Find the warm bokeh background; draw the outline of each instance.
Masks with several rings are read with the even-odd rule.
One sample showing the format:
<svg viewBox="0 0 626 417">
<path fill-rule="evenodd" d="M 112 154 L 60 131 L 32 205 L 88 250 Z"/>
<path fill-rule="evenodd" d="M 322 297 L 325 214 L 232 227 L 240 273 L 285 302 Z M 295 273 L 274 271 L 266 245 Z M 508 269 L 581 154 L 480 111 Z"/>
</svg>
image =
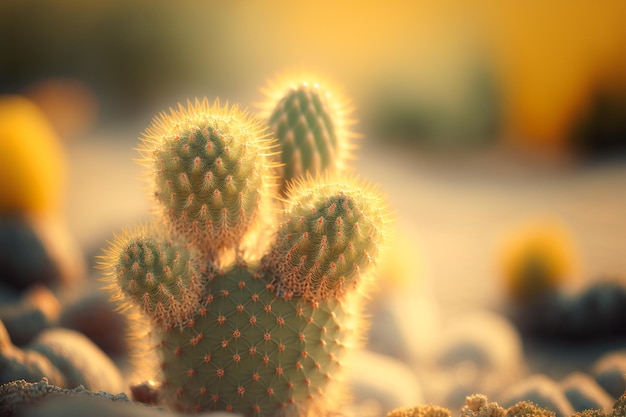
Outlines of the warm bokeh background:
<svg viewBox="0 0 626 417">
<path fill-rule="evenodd" d="M 626 102 L 626 5 L 620 0 L 601 1 L 505 2 L 482 0 L 469 3 L 457 1 L 322 1 L 308 4 L 288 1 L 188 1 L 184 2 L 144 1 L 22 1 L 7 0 L 0 7 L 0 92 L 21 91 L 51 77 L 69 77 L 84 83 L 95 94 L 101 109 L 100 122 L 107 125 L 120 119 L 137 120 L 136 112 L 149 111 L 190 95 L 223 96 L 246 103 L 257 98 L 258 86 L 283 68 L 305 68 L 320 71 L 341 82 L 356 101 L 365 129 L 379 137 L 388 135 L 430 145 L 467 146 L 505 142 L 539 151 L 611 152 L 624 149 Z"/>
<path fill-rule="evenodd" d="M 416 279 L 432 290 L 444 318 L 478 307 L 502 304 L 504 286 L 497 266 L 502 239 L 520 226 L 547 220 L 567 231 L 567 246 L 572 248 L 571 282 L 590 282 L 605 276 L 626 276 L 626 2 L 622 0 L 439 1 L 359 0 L 302 2 L 283 0 L 244 1 L 68 0 L 1 0 L 0 5 L 0 94 L 21 94 L 35 101 L 50 119 L 67 151 L 68 177 L 63 209 L 70 230 L 88 255 L 90 263 L 113 232 L 144 218 L 149 211 L 133 149 L 139 136 L 155 114 L 188 98 L 207 96 L 235 102 L 254 110 L 266 80 L 289 68 L 315 71 L 334 81 L 352 101 L 362 138 L 355 163 L 361 175 L 380 184 L 395 212 L 399 243 L 409 265 L 407 277 L 394 277 L 392 286 Z M 0 175 L 18 175 L 5 166 Z"/>
<path fill-rule="evenodd" d="M 473 265 L 472 276 L 489 276 L 493 245 L 499 235 L 517 223 L 551 216 L 573 230 L 592 274 L 626 271 L 623 254 L 626 243 L 615 227 L 624 227 L 626 176 L 620 157 L 626 149 L 626 4 L 622 0 L 541 2 L 457 1 L 322 1 L 309 4 L 280 0 L 258 2 L 72 1 L 7 0 L 0 7 L 0 93 L 20 93 L 34 99 L 50 117 L 69 149 L 71 170 L 67 208 L 70 225 L 83 242 L 94 241 L 94 233 L 123 226 L 146 208 L 131 149 L 154 114 L 189 97 L 218 96 L 251 108 L 263 97 L 258 88 L 284 69 L 305 69 L 318 72 L 340 84 L 355 106 L 359 132 L 364 135 L 357 165 L 364 175 L 382 183 L 402 221 L 409 223 L 434 275 L 448 278 L 440 282 L 476 282 L 459 276 L 467 274 L 465 257 Z"/>
</svg>

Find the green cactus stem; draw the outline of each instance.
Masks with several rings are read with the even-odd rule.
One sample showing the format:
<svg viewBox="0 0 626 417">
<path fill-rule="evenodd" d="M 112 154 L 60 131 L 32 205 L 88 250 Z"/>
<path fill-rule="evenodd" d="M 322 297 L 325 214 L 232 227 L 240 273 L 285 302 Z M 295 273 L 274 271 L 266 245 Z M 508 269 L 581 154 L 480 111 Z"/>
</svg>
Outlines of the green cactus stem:
<svg viewBox="0 0 626 417">
<path fill-rule="evenodd" d="M 221 106 L 218 99 L 211 105 L 205 100 L 188 103 L 186 109 L 180 104 L 178 110 L 171 109 L 169 114 L 161 114 L 144 133 L 139 151 L 151 175 L 150 180 L 153 185 L 155 199 L 165 210 L 164 216 L 176 233 L 184 235 L 187 242 L 193 245 L 211 259 L 216 259 L 222 250 L 234 247 L 255 220 L 259 217 L 262 195 L 271 184 L 271 176 L 267 174 L 273 165 L 268 159 L 272 154 L 272 142 L 263 131 L 262 124 L 234 106 Z"/>
<path fill-rule="evenodd" d="M 279 298 L 272 292 L 263 273 L 254 272 L 255 268 L 239 264 L 224 272 L 217 271 L 211 274 L 207 296 L 194 321 L 184 328 L 174 328 L 157 334 L 162 339 L 158 348 L 161 355 L 163 380 L 161 393 L 172 408 L 187 412 L 205 410 L 225 410 L 250 415 L 273 415 L 282 412 L 288 415 L 293 411 L 314 408 L 316 399 L 323 405 L 324 396 L 333 396 L 328 390 L 341 368 L 341 359 L 347 346 L 351 345 L 354 330 L 349 324 L 353 313 L 335 299 L 320 303 L 303 300 Z"/>
<path fill-rule="evenodd" d="M 289 182 L 309 174 L 314 176 L 326 172 L 339 172 L 347 168 L 347 162 L 354 147 L 353 140 L 359 136 L 349 131 L 349 126 L 355 122 L 347 118 L 352 110 L 349 103 L 329 82 L 321 80 L 317 77 L 304 74 L 290 74 L 270 82 L 264 91 L 267 98 L 262 107 L 263 118 L 277 139 L 280 147 L 280 176 L 282 180 L 281 189 L 285 193 Z"/>
<path fill-rule="evenodd" d="M 296 182 L 289 192 L 288 202 L 277 235 L 277 239 L 265 261 L 266 266 L 275 273 L 274 287 L 279 295 L 288 294 L 314 300 L 325 300 L 332 297 L 339 298 L 357 286 L 360 280 L 360 271 L 374 260 L 378 252 L 384 221 L 384 205 L 380 196 L 358 186 L 355 180 L 349 178 L 341 181 L 330 182 L 326 179 L 309 179 Z"/>
<path fill-rule="evenodd" d="M 195 305 L 200 302 L 201 290 L 201 278 L 199 272 L 190 258 L 190 251 L 183 247 L 178 247 L 169 242 L 159 242 L 149 237 L 144 237 L 139 234 L 124 242 L 115 271 L 120 290 L 145 312 L 155 322 L 167 327 L 177 325 L 182 326 L 184 322 L 190 319 L 195 310 Z"/>
</svg>

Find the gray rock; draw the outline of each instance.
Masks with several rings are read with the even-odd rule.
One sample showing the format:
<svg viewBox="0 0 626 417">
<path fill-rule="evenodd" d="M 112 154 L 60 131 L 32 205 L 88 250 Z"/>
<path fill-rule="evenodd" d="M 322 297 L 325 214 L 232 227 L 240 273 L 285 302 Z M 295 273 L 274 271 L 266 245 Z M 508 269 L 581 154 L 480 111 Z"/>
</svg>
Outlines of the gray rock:
<svg viewBox="0 0 626 417">
<path fill-rule="evenodd" d="M 359 415 L 377 416 L 383 416 L 389 411 L 397 408 L 413 406 L 423 401 L 422 389 L 413 371 L 404 363 L 392 357 L 365 350 L 353 350 L 346 359 L 347 382 L 350 387 L 355 405 L 366 405 L 369 411 L 359 410 Z"/>
<path fill-rule="evenodd" d="M 521 401 L 530 401 L 538 406 L 555 412 L 556 417 L 570 417 L 574 412 L 574 408 L 565 395 L 559 384 L 547 376 L 542 374 L 532 375 L 507 389 L 501 394 L 498 402 L 504 407 L 509 407 Z"/>
<path fill-rule="evenodd" d="M 626 351 L 611 352 L 603 356 L 593 365 L 592 374 L 595 378 L 598 384 L 609 394 L 615 399 L 619 398 L 626 390 Z"/>
<path fill-rule="evenodd" d="M 17 380 L 23 379 L 29 382 L 35 382 L 41 380 L 44 376 L 55 385 L 65 386 L 65 379 L 61 372 L 45 357 L 38 352 L 34 352 L 24 351 L 12 344 L 7 331 L 0 321 L 0 384 L 8 383 Z"/>
<path fill-rule="evenodd" d="M 580 372 L 576 372 L 571 374 L 561 381 L 560 385 L 565 395 L 572 405 L 575 411 L 583 411 L 589 409 L 599 409 L 608 410 L 612 409 L 613 404 L 615 401 L 591 376 Z"/>
<path fill-rule="evenodd" d="M 9 334 L 12 343 L 18 346 L 23 346 L 32 340 L 38 333 L 51 326 L 57 321 L 61 307 L 59 302 L 55 295 L 46 287 L 39 284 L 35 284 L 30 287 L 13 300 L 0 304 L 0 318 Z"/>
<path fill-rule="evenodd" d="M 102 397 L 112 401 L 121 401 L 130 402 L 129 398 L 124 394 L 113 395 L 102 392 L 92 392 L 85 390 L 83 386 L 79 386 L 73 389 L 62 388 L 55 385 L 51 385 L 46 378 L 42 378 L 39 382 L 29 382 L 22 380 L 13 381 L 0 386 L 0 415 L 5 416 L 11 416 L 22 415 L 24 410 L 31 406 L 36 405 L 48 398 L 61 396 L 65 401 L 70 397 L 81 396 Z"/>
<path fill-rule="evenodd" d="M 522 375 L 524 359 L 521 339 L 517 331 L 508 320 L 499 315 L 484 311 L 475 311 L 453 319 L 442 331 L 437 344 L 437 353 L 434 357 L 429 375 L 419 375 L 425 380 L 436 382 L 441 387 L 439 391 L 431 393 L 434 399 L 453 409 L 463 406 L 467 395 L 478 392 L 491 396 L 500 391 L 503 386 L 510 386 Z"/>
<path fill-rule="evenodd" d="M 96 392 L 87 390 L 81 386 L 71 389 L 67 389 L 52 385 L 51 386 L 45 378 L 38 382 L 30 383 L 23 381 L 16 381 L 0 386 L 0 415 L 8 417 L 81 417 L 85 416 L 96 417 L 181 417 L 185 415 L 174 412 L 133 402 L 124 394 L 112 394 L 100 391 Z M 199 417 L 241 417 L 237 414 L 218 412 L 194 414 Z"/>
<path fill-rule="evenodd" d="M 70 396 L 53 396 L 32 407 L 27 408 L 21 416 L 26 417 L 83 417 L 87 416 L 92 417 L 184 417 L 188 415 L 135 403 L 130 403 L 118 401 L 112 401 L 105 396 L 78 396 L 74 395 Z M 238 414 L 229 413 L 223 412 L 213 412 L 209 413 L 204 413 L 194 414 L 195 417 L 242 417 Z"/>
<path fill-rule="evenodd" d="M 39 353 L 48 358 L 53 365 L 62 372 L 66 380 L 66 387 L 73 387 L 81 385 L 90 390 L 117 393 L 125 391 L 123 379 L 120 371 L 110 358 L 85 336 L 80 333 L 68 329 L 58 328 L 52 328 L 41 333 L 25 350 Z"/>
</svg>

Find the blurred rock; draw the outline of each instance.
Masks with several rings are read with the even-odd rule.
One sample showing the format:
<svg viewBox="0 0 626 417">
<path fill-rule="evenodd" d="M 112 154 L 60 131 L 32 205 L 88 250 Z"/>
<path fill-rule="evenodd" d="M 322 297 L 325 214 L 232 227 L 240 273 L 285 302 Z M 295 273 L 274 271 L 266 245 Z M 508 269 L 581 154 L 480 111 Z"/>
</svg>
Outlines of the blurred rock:
<svg viewBox="0 0 626 417">
<path fill-rule="evenodd" d="M 16 215 L 6 216 L 0 216 L 0 282 L 16 290 L 24 290 L 32 285 L 39 284 L 54 288 L 58 286 L 75 283 L 82 278 L 85 270 L 85 262 L 79 249 L 60 220 L 50 218 Z"/>
<path fill-rule="evenodd" d="M 104 392 L 93 392 L 85 390 L 81 385 L 73 389 L 64 389 L 49 383 L 45 377 L 39 381 L 30 383 L 23 380 L 13 381 L 0 386 L 0 415 L 8 417 L 18 416 L 22 416 L 31 412 L 45 412 L 45 414 L 35 414 L 35 415 L 58 416 L 66 416 L 70 414 L 59 414 L 52 406 L 48 408 L 45 400 L 62 401 L 67 404 L 72 403 L 80 397 L 89 397 L 106 399 L 110 401 L 128 402 L 130 401 L 125 394 L 112 395 Z M 81 407 L 83 413 L 87 413 L 92 416 L 95 410 L 102 410 L 103 403 L 91 401 L 82 403 L 85 407 Z M 30 406 L 36 406 L 35 410 L 30 410 Z M 40 406 L 43 401 L 43 407 Z M 85 406 L 89 403 L 89 407 Z"/>
<path fill-rule="evenodd" d="M 2 273 L 0 277 L 3 283 L 17 289 L 23 289 L 35 284 L 53 285 L 63 280 L 59 267 L 54 261 L 31 222 L 22 217 L 13 216 L 11 217 L 0 217 L 0 269 Z"/>
<path fill-rule="evenodd" d="M 65 386 L 66 382 L 64 375 L 44 356 L 40 353 L 21 349 L 13 345 L 5 328 L 0 321 L 0 384 L 8 383 L 12 381 L 23 379 L 29 382 L 35 382 L 45 377 L 54 385 Z"/>
<path fill-rule="evenodd" d="M 68 395 L 58 395 L 50 396 L 32 407 L 26 408 L 20 416 L 27 417 L 83 417 L 87 415 L 91 417 L 182 417 L 188 415 L 136 403 L 130 403 L 122 399 L 117 399 L 113 396 L 102 393 L 78 394 L 72 393 Z M 238 414 L 223 412 L 193 413 L 197 417 L 242 417 Z"/>
<path fill-rule="evenodd" d="M 347 382 L 351 389 L 354 400 L 353 402 L 361 415 L 376 416 L 383 416 L 387 412 L 396 408 L 407 407 L 423 402 L 423 396 L 421 387 L 414 372 L 403 362 L 388 356 L 365 350 L 354 350 L 347 355 L 345 364 L 348 371 Z"/>
<path fill-rule="evenodd" d="M 609 394 L 614 398 L 617 398 L 626 392 L 626 351 L 618 351 L 606 354 L 594 363 L 592 373 L 599 385 Z"/>
<path fill-rule="evenodd" d="M 368 337 L 368 348 L 373 351 L 394 357 L 415 366 L 422 362 L 430 359 L 434 350 L 434 346 L 440 326 L 440 315 L 439 308 L 431 292 L 426 290 L 420 291 L 413 286 L 392 293 L 388 293 L 373 302 L 368 307 L 367 315 L 371 315 Z"/>
<path fill-rule="evenodd" d="M 590 409 L 594 409 L 611 410 L 616 398 L 612 398 L 591 376 L 576 371 L 561 381 L 560 385 L 565 395 L 573 407 L 576 412 Z"/>
<path fill-rule="evenodd" d="M 500 390 L 502 386 L 508 386 L 518 380 L 524 369 L 523 346 L 518 332 L 504 317 L 485 311 L 475 311 L 451 320 L 439 336 L 433 363 L 435 368 L 430 371 L 436 373 L 440 386 L 434 396 L 452 409 L 463 407 L 467 395 L 478 392 L 491 396 Z"/>
<path fill-rule="evenodd" d="M 43 330 L 55 324 L 59 316 L 61 307 L 59 302 L 53 293 L 46 287 L 39 285 L 34 285 L 21 295 L 19 300 L 8 303 L 0 303 L 0 319 L 4 324 L 12 342 L 17 346 L 22 346 L 28 343 L 39 333 Z"/>
<path fill-rule="evenodd" d="M 6 331 L 3 326 L 0 330 L 0 383 L 6 383 L 17 380 L 23 379 L 29 382 L 35 382 L 46 376 L 52 384 L 66 388 L 71 388 L 81 385 L 90 390 L 117 393 L 125 391 L 125 386 L 121 373 L 111 359 L 107 356 L 85 336 L 81 334 L 68 329 L 56 328 L 49 329 L 41 333 L 33 342 L 21 349 L 12 344 Z"/>
<path fill-rule="evenodd" d="M 574 412 L 572 405 L 565 395 L 559 384 L 544 374 L 534 374 L 507 388 L 499 397 L 499 403 L 504 407 L 509 407 L 521 401 L 530 401 L 538 406 L 555 412 L 557 417 L 570 417 Z"/>
<path fill-rule="evenodd" d="M 31 351 L 38 352 L 47 357 L 65 376 L 67 387 L 82 385 L 87 389 L 94 391 L 105 391 L 113 393 L 117 393 L 126 391 L 121 373 L 109 357 L 105 354 L 86 337 L 80 333 L 68 329 L 58 328 L 52 328 L 42 333 L 30 344 L 25 349 Z M 93 323 L 96 328 L 98 323 Z"/>
<path fill-rule="evenodd" d="M 601 277 L 593 280 L 586 286 L 575 292 L 570 292 L 565 288 L 560 288 L 542 297 L 525 304 L 520 304 L 511 312 L 513 321 L 518 325 L 522 333 L 548 339 L 574 340 L 583 342 L 626 338 L 626 322 L 622 319 L 626 313 L 626 280 L 617 278 Z"/>
<path fill-rule="evenodd" d="M 128 338 L 129 324 L 126 317 L 116 310 L 117 304 L 109 301 L 109 293 L 102 290 L 88 292 L 66 307 L 61 314 L 59 321 L 60 326 L 78 331 L 85 335 L 107 354 L 116 359 L 126 357 L 129 352 Z"/>
<path fill-rule="evenodd" d="M 626 314 L 626 280 L 617 278 L 601 277 L 593 280 L 593 283 L 580 293 L 577 305 L 576 318 L 576 322 L 578 325 L 578 334 L 588 337 L 600 337 L 605 338 L 626 337 L 626 321 L 623 319 Z"/>
</svg>

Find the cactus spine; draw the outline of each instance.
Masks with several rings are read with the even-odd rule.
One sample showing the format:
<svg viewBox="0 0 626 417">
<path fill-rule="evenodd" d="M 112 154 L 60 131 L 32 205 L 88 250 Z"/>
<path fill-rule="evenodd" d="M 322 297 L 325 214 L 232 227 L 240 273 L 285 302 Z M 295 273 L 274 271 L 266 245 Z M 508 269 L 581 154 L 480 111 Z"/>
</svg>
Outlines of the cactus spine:
<svg viewBox="0 0 626 417">
<path fill-rule="evenodd" d="M 263 191 L 267 189 L 271 163 L 267 161 L 267 155 L 271 154 L 271 141 L 262 132 L 261 124 L 236 107 L 221 106 L 217 99 L 212 106 L 205 100 L 188 102 L 187 109 L 180 105 L 178 110 L 171 110 L 169 115 L 161 114 L 145 132 L 140 150 L 143 161 L 153 175 L 154 195 L 157 202 L 165 211 L 164 216 L 176 234 L 181 234 L 199 250 L 213 261 L 225 249 L 234 247 L 259 215 Z"/>
<path fill-rule="evenodd" d="M 102 264 L 117 298 L 132 310 L 138 306 L 151 321 L 159 362 L 160 400 L 174 409 L 189 412 L 224 410 L 251 416 L 319 415 L 341 405 L 343 398 L 340 381 L 342 356 L 359 338 L 360 303 L 370 267 L 384 238 L 385 205 L 376 191 L 353 178 L 344 180 L 328 175 L 291 182 L 281 219 L 272 219 L 272 195 L 262 190 L 271 190 L 273 147 L 259 124 L 246 113 L 203 100 L 157 118 L 144 135 L 140 151 L 153 183 L 153 194 L 166 227 L 149 227 L 119 236 L 106 252 Z M 258 238 L 259 218 L 273 220 L 273 238 L 260 238 L 248 253 L 235 249 L 235 256 L 225 256 L 250 235 Z"/>
<path fill-rule="evenodd" d="M 165 326 L 170 326 L 183 323 L 191 318 L 201 295 L 201 279 L 199 273 L 191 262 L 189 249 L 177 247 L 169 242 L 159 242 L 152 238 L 139 235 L 128 240 L 119 256 L 119 262 L 116 266 L 116 275 L 125 278 L 118 281 L 120 290 L 136 304 L 155 322 Z"/>
<path fill-rule="evenodd" d="M 265 262 L 268 267 L 281 279 L 274 284 L 279 294 L 289 294 L 311 299 L 323 300 L 333 297 L 341 297 L 358 285 L 360 280 L 360 267 L 369 264 L 378 252 L 378 242 L 381 236 L 380 225 L 384 222 L 381 202 L 375 194 L 364 190 L 350 182 L 333 183 L 327 180 L 318 185 L 310 178 L 298 183 L 290 190 L 285 219 L 279 227 L 277 233 L 277 240 Z"/>
<path fill-rule="evenodd" d="M 359 137 L 348 129 L 355 122 L 348 117 L 352 109 L 350 104 L 329 82 L 308 74 L 287 74 L 270 81 L 264 91 L 267 100 L 262 105 L 262 116 L 273 134 L 277 139 L 281 150 L 278 160 L 281 164 L 280 175 L 282 180 L 281 187 L 283 193 L 287 191 L 289 182 L 298 178 L 303 178 L 308 174 L 314 176 L 321 173 L 338 172 L 345 169 L 354 147 L 353 139 Z"/>
</svg>

